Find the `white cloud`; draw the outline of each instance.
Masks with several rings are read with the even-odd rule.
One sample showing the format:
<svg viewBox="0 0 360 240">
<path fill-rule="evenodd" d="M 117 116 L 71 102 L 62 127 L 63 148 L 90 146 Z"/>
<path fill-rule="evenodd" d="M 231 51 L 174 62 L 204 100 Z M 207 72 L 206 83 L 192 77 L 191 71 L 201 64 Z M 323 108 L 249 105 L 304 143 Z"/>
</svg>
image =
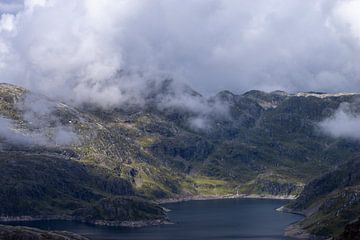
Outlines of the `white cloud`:
<svg viewBox="0 0 360 240">
<path fill-rule="evenodd" d="M 2 14 L 0 20 L 0 32 L 5 31 L 9 32 L 14 31 L 15 25 L 14 20 L 15 22 L 15 18 L 14 15 L 10 14 Z"/>
<path fill-rule="evenodd" d="M 333 137 L 337 137 L 355 139 L 360 140 L 360 116 L 354 114 L 351 110 L 351 104 L 347 103 L 343 103 L 335 113 L 331 117 L 324 120 L 318 124 L 321 130 L 326 134 Z"/>
<path fill-rule="evenodd" d="M 105 107 L 129 102 L 143 103 L 148 89 L 147 79 L 156 81 L 164 76 L 171 76 L 178 80 L 189 84 L 201 92 L 212 93 L 224 89 L 240 92 L 252 89 L 272 90 L 279 89 L 290 91 L 360 91 L 360 52 L 358 0 L 283 1 L 279 0 L 211 0 L 207 1 L 193 0 L 155 0 L 151 1 L 141 0 L 26 0 L 22 9 L 12 15 L 3 15 L 0 36 L 0 69 L 1 81 L 17 84 L 75 103 L 92 102 Z"/>
<path fill-rule="evenodd" d="M 25 94 L 22 100 L 17 102 L 16 107 L 22 114 L 23 121 L 23 126 L 19 125 L 14 121 L 0 116 L 0 139 L 12 143 L 31 145 L 37 145 L 46 146 L 75 144 L 79 142 L 79 139 L 71 124 L 63 125 L 59 116 L 55 113 L 61 109 L 58 103 L 49 100 L 42 96 L 31 94 Z"/>
<path fill-rule="evenodd" d="M 336 16 L 338 20 L 342 21 L 342 23 L 347 25 L 348 26 L 344 26 L 349 28 L 352 35 L 357 38 L 360 43 L 360 13 L 359 15 L 360 7 L 360 1 L 356 0 L 349 0 L 345 1 L 339 1 L 334 11 L 335 15 Z"/>
<path fill-rule="evenodd" d="M 16 129 L 16 123 L 10 119 L 2 117 L 0 117 L 0 142 L 5 142 L 18 144 L 40 146 L 68 145 L 78 142 L 78 136 L 73 132 L 71 128 L 66 128 L 62 126 L 57 126 L 47 131 L 27 131 L 23 129 Z"/>
</svg>

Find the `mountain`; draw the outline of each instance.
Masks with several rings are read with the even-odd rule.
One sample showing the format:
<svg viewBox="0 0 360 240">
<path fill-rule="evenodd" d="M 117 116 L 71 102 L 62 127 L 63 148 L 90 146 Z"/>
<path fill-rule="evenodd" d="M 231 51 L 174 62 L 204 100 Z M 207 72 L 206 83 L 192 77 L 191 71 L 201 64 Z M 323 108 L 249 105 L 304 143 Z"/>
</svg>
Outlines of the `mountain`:
<svg viewBox="0 0 360 240">
<path fill-rule="evenodd" d="M 144 199 L 136 193 L 132 184 L 127 178 L 121 176 L 120 165 L 125 167 L 126 163 L 110 154 L 118 154 L 125 158 L 126 152 L 131 151 L 130 147 L 111 146 L 111 135 L 96 120 L 76 110 L 61 103 L 56 102 L 54 111 L 50 113 L 48 126 L 45 124 L 40 127 L 41 132 L 52 133 L 51 129 L 60 127 L 52 123 L 54 114 L 59 116 L 55 119 L 65 124 L 73 124 L 82 138 L 81 143 L 65 147 L 49 142 L 49 144 L 37 144 L 40 136 L 34 132 L 38 130 L 23 118 L 27 112 L 21 112 L 20 107 L 16 105 L 18 100 L 26 93 L 24 89 L 4 84 L 1 88 L 1 111 L 4 117 L 15 120 L 13 133 L 2 132 L 0 159 L 1 184 L 0 193 L 0 199 L 2 203 L 0 209 L 0 219 L 4 221 L 28 219 L 70 219 L 103 224 L 101 220 L 110 223 L 125 221 L 148 221 L 151 225 L 155 219 L 159 221 L 165 220 L 165 214 L 162 208 Z M 92 160 L 92 152 L 96 145 L 96 160 L 102 161 L 98 163 Z M 126 145 L 126 140 L 122 139 L 116 143 Z M 111 167 L 106 163 L 110 159 L 115 164 Z M 32 138 L 36 140 L 34 144 L 29 142 Z"/>
<path fill-rule="evenodd" d="M 360 207 L 360 157 L 355 157 L 354 159 L 340 166 L 335 170 L 329 172 L 320 177 L 313 180 L 307 184 L 298 198 L 287 206 L 292 211 L 302 212 L 307 217 L 303 220 L 295 224 L 311 234 L 327 237 L 332 236 L 338 236 L 338 239 L 360 239 L 359 225 Z"/>
<path fill-rule="evenodd" d="M 172 85 L 169 79 L 162 84 L 151 87 L 144 106 L 130 105 L 107 108 L 86 104 L 75 106 L 34 93 L 21 87 L 7 84 L 0 84 L 0 124 L 3 129 L 0 133 L 0 199 L 2 203 L 0 210 L 1 219 L 53 218 L 72 219 L 101 224 L 120 224 L 127 221 L 145 222 L 152 224 L 166 221 L 165 211 L 150 200 L 204 195 L 249 194 L 268 195 L 282 197 L 295 197 L 301 192 L 305 184 L 320 175 L 335 169 L 344 163 L 360 150 L 360 143 L 350 139 L 330 137 L 319 131 L 318 123 L 334 114 L 343 102 L 356 102 L 358 94 L 290 93 L 278 91 L 268 93 L 254 90 L 238 95 L 225 90 L 208 99 L 190 88 L 186 88 L 179 94 Z"/>
</svg>

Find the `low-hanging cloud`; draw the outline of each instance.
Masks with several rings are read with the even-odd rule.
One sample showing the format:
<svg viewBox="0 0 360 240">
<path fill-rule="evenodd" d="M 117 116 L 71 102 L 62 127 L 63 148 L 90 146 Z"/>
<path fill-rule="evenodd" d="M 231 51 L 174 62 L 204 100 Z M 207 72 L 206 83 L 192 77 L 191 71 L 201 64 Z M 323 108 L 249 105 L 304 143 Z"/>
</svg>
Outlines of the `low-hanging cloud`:
<svg viewBox="0 0 360 240">
<path fill-rule="evenodd" d="M 77 135 L 73 132 L 71 128 L 67 128 L 63 126 L 56 126 L 50 129 L 38 131 L 29 131 L 26 129 L 21 129 L 16 127 L 16 122 L 10 119 L 4 117 L 0 117 L 0 142 L 8 142 L 8 143 L 33 146 L 52 146 L 67 145 L 75 143 L 78 141 Z"/>
<path fill-rule="evenodd" d="M 322 121 L 318 125 L 323 132 L 324 133 L 332 137 L 339 138 L 347 138 L 351 139 L 360 140 L 360 116 L 353 111 L 352 111 L 351 107 L 353 103 L 342 103 L 340 106 L 332 116 Z"/>
<path fill-rule="evenodd" d="M 3 141 L 15 144 L 44 146 L 67 145 L 79 143 L 79 138 L 71 124 L 67 124 L 62 123 L 60 118 L 56 113 L 59 108 L 58 103 L 52 101 L 43 96 L 29 93 L 26 93 L 21 100 L 17 102 L 16 106 L 17 110 L 21 112 L 22 119 L 21 124 L 11 119 L 0 116 L 0 139 Z"/>
<path fill-rule="evenodd" d="M 359 0 L 284 1 L 280 0 L 212 0 L 208 1 L 190 0 L 155 0 L 151 1 L 139 0 L 25 0 L 22 8 L 5 12 L 3 7 L 0 23 L 0 71 L 1 81 L 17 84 L 71 102 L 79 103 L 90 102 L 105 107 L 129 103 L 144 104 L 149 80 L 156 82 L 168 77 L 190 85 L 201 92 L 213 93 L 226 88 L 239 93 L 251 89 L 273 90 L 278 89 L 290 91 L 360 91 L 360 29 Z M 10 6 L 8 1 L 0 0 L 1 6 Z"/>
<path fill-rule="evenodd" d="M 41 137 L 39 139 L 37 136 L 33 135 L 29 135 L 22 132 L 14 127 L 15 123 L 11 120 L 7 118 L 1 117 L 0 118 L 0 137 L 2 141 L 10 142 L 11 143 L 24 144 L 29 145 L 27 144 L 32 144 L 36 142 L 40 145 L 45 144 L 45 139 Z"/>
</svg>

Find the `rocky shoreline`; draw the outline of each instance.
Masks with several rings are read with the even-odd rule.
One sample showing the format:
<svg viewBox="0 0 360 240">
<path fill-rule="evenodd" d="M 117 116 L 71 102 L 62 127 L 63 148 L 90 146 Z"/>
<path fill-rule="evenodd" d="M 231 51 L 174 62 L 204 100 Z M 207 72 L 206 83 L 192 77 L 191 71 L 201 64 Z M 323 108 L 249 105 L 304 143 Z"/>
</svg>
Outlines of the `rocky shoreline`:
<svg viewBox="0 0 360 240">
<path fill-rule="evenodd" d="M 264 195 L 256 194 L 234 194 L 232 195 L 199 195 L 181 196 L 172 198 L 168 198 L 156 200 L 154 202 L 158 204 L 172 203 L 188 201 L 197 201 L 208 200 L 227 199 L 270 199 L 287 200 L 291 200 L 296 199 L 297 196 L 293 195 L 274 195 L 262 194 Z"/>
<path fill-rule="evenodd" d="M 51 240 L 49 239 L 56 240 L 89 240 L 88 238 L 81 236 L 77 234 L 65 231 L 47 231 L 35 228 L 15 226 L 1 225 L 0 226 L 0 239 L 7 240 Z"/>
<path fill-rule="evenodd" d="M 67 216 L 63 216 L 59 215 L 60 216 L 53 215 L 55 216 L 0 216 L 0 223 L 18 222 L 35 221 L 50 221 L 54 220 L 73 221 L 86 223 L 100 226 L 121 227 L 139 228 L 140 227 L 154 226 L 166 224 L 173 224 L 169 220 L 165 219 L 142 220 L 136 221 L 118 221 L 96 220 L 85 220 L 78 217 Z"/>
<path fill-rule="evenodd" d="M 290 225 L 285 229 L 284 234 L 285 237 L 290 237 L 296 239 L 316 240 L 323 240 L 327 238 L 322 238 L 311 234 L 309 233 L 300 226 L 299 224 L 295 223 Z"/>
<path fill-rule="evenodd" d="M 0 223 L 12 222 L 16 222 L 35 221 L 56 220 L 73 221 L 77 221 L 76 217 L 69 216 L 63 215 L 51 215 L 47 216 L 0 216 Z"/>
<path fill-rule="evenodd" d="M 288 213 L 300 215 L 305 217 L 306 215 L 305 213 L 301 211 L 297 211 L 286 207 L 284 206 L 277 208 L 276 211 Z"/>
<path fill-rule="evenodd" d="M 289 237 L 296 239 L 300 239 L 317 240 L 324 240 L 329 238 L 323 237 L 318 236 L 311 234 L 307 231 L 297 222 L 295 222 L 287 227 L 284 231 L 284 236 Z M 297 211 L 287 207 L 283 206 L 277 209 L 276 210 L 276 211 L 294 214 L 300 215 L 304 217 L 308 216 L 308 213 L 301 211 Z"/>
<path fill-rule="evenodd" d="M 173 223 L 167 220 L 161 219 L 157 219 L 153 220 L 149 220 L 133 221 L 113 221 L 95 220 L 96 221 L 86 222 L 89 223 L 100 226 L 117 227 L 123 227 L 138 228 L 150 226 L 156 226 L 160 225 L 173 224 Z"/>
</svg>

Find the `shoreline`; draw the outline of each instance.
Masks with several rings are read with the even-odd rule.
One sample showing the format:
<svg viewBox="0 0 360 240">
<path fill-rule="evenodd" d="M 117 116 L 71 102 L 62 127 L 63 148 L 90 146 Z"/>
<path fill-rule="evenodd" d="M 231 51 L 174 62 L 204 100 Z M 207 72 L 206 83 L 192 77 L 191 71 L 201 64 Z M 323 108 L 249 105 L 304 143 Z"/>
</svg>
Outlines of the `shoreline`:
<svg viewBox="0 0 360 240">
<path fill-rule="evenodd" d="M 290 208 L 284 207 L 286 206 L 282 206 L 278 208 L 277 207 L 276 211 L 281 212 L 294 214 L 303 216 L 304 217 L 308 216 L 303 212 L 301 211 L 297 211 Z"/>
<path fill-rule="evenodd" d="M 26 222 L 47 221 L 69 221 L 78 222 L 95 225 L 96 226 L 121 227 L 137 228 L 151 226 L 157 226 L 159 225 L 174 224 L 167 219 L 140 220 L 136 221 L 119 221 L 97 220 L 85 220 L 78 217 L 69 216 L 63 215 L 53 215 L 51 216 L 0 216 L 0 224 L 8 225 L 6 223 Z"/>
<path fill-rule="evenodd" d="M 290 237 L 295 239 L 299 239 L 316 240 L 323 240 L 328 238 L 322 238 L 311 234 L 304 229 L 297 223 L 293 223 L 285 228 L 284 232 L 284 236 L 286 237 Z"/>
<path fill-rule="evenodd" d="M 296 239 L 300 239 L 319 240 L 323 240 L 328 239 L 330 238 L 317 236 L 310 233 L 306 230 L 299 224 L 301 220 L 298 221 L 293 223 L 287 226 L 284 230 L 284 236 L 286 237 L 290 237 Z M 309 215 L 306 212 L 293 210 L 293 209 L 283 206 L 277 209 L 276 210 L 276 211 L 293 214 L 299 215 L 303 217 L 304 218 L 305 218 Z"/>
<path fill-rule="evenodd" d="M 232 199 L 264 199 L 285 200 L 292 200 L 296 199 L 297 196 L 293 195 L 279 195 L 259 194 L 234 194 L 230 195 L 202 195 L 186 196 L 182 196 L 171 198 L 169 198 L 154 200 L 154 203 L 160 204 L 173 203 L 189 201 L 200 201 L 211 200 Z"/>
<path fill-rule="evenodd" d="M 4 224 L 18 222 L 46 221 L 54 221 L 58 220 L 63 221 L 69 221 L 80 222 L 97 226 L 120 227 L 138 228 L 152 226 L 164 225 L 173 223 L 166 218 L 164 219 L 143 220 L 135 221 L 118 221 L 96 220 L 85 220 L 81 217 L 64 215 L 47 215 L 41 216 L 0 216 L 0 224 Z M 180 196 L 172 198 L 160 199 L 154 200 L 153 202 L 159 205 L 169 203 L 173 203 L 189 201 L 203 201 L 210 200 L 233 199 L 263 199 L 286 200 L 292 200 L 297 197 L 294 195 L 274 195 L 262 194 L 264 195 L 256 194 L 236 194 L 232 195 L 206 195 L 184 196 Z M 280 207 L 277 211 L 283 211 L 282 208 L 284 207 Z M 289 213 L 298 214 L 298 213 L 288 211 Z M 167 213 L 168 209 L 164 208 Z"/>
<path fill-rule="evenodd" d="M 46 230 L 38 228 L 23 226 L 18 226 L 4 225 L 0 224 L 0 238 L 3 239 L 39 239 L 39 234 L 42 238 L 40 239 L 56 239 L 79 240 L 91 240 L 88 238 L 72 232 L 66 231 Z"/>
</svg>

